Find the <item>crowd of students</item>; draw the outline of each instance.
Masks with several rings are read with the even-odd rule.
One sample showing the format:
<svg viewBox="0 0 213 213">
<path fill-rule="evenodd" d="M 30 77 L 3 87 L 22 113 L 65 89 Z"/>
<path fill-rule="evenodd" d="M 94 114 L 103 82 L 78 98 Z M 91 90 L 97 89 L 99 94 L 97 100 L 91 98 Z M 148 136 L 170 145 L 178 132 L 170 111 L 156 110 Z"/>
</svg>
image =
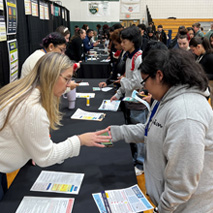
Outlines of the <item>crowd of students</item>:
<svg viewBox="0 0 213 213">
<path fill-rule="evenodd" d="M 13 171 L 23 166 L 28 160 L 32 159 L 40 166 L 49 166 L 79 154 L 81 145 L 103 147 L 100 143 L 111 139 L 115 142 L 121 139 L 128 143 L 132 143 L 132 147 L 136 168 L 145 173 L 147 194 L 158 208 L 157 212 L 211 212 L 213 208 L 212 200 L 213 188 L 213 165 L 211 161 L 213 154 L 213 112 L 208 99 L 213 90 L 213 62 L 212 35 L 205 36 L 200 32 L 199 23 L 195 23 L 192 28 L 179 27 L 178 34 L 169 45 L 162 25 L 158 26 L 156 31 L 152 22 L 147 29 L 143 24 L 123 28 L 119 23 L 109 27 L 105 26 L 103 30 L 97 24 L 97 38 L 95 42 L 91 40 L 94 34 L 94 30 L 90 29 L 86 25 L 81 28 L 76 27 L 75 34 L 70 40 L 70 31 L 65 27 L 61 26 L 53 33 L 44 38 L 42 42 L 42 49 L 36 51 L 26 59 L 22 67 L 22 78 L 0 89 L 0 180 L 1 184 L 0 193 L 0 200 L 5 192 L 5 173 Z M 143 98 L 150 106 L 150 111 L 142 104 L 137 106 L 127 101 L 123 107 L 126 124 L 121 126 L 110 126 L 103 130 L 71 137 L 56 145 L 49 137 L 49 129 L 56 129 L 60 125 L 61 115 L 59 111 L 60 96 L 68 89 L 72 89 L 77 86 L 71 79 L 73 74 L 73 64 L 71 60 L 80 63 L 84 58 L 85 53 L 107 39 L 112 68 L 111 74 L 107 81 L 98 83 L 101 88 L 111 84 L 116 85 L 116 93 L 111 97 L 111 101 L 131 96 L 133 90 L 137 90 L 141 95 L 147 94 Z M 101 136 L 103 132 L 108 132 L 110 136 Z"/>
</svg>

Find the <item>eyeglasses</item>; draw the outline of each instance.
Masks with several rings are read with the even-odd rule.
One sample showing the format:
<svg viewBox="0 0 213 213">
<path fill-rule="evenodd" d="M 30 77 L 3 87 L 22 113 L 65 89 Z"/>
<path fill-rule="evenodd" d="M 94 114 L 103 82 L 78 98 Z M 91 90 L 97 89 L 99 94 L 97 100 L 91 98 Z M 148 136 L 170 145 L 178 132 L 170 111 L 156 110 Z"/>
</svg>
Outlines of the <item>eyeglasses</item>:
<svg viewBox="0 0 213 213">
<path fill-rule="evenodd" d="M 62 74 L 59 75 L 65 80 L 67 85 L 71 82 L 71 78 L 64 77 Z"/>
<path fill-rule="evenodd" d="M 150 76 L 149 74 L 141 83 L 141 84 L 143 87 L 146 81 L 147 81 Z"/>
</svg>

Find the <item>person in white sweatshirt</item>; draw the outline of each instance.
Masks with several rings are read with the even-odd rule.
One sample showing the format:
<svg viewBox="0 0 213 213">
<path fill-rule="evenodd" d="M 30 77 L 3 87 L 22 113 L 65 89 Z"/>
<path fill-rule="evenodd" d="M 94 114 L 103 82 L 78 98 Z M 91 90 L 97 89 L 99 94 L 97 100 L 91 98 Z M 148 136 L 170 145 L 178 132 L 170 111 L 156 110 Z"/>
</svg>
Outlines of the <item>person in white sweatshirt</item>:
<svg viewBox="0 0 213 213">
<path fill-rule="evenodd" d="M 63 162 L 63 160 L 79 155 L 81 145 L 89 146 L 104 147 L 100 142 L 107 142 L 110 137 L 108 136 L 101 136 L 99 135 L 106 131 L 101 131 L 72 136 L 62 142 L 57 144 L 53 142 L 49 136 L 50 134 L 50 129 L 55 130 L 60 123 L 61 118 L 61 114 L 59 111 L 59 103 L 60 97 L 65 91 L 70 84 L 73 71 L 73 64 L 67 56 L 55 52 L 53 53 L 48 53 L 41 57 L 31 72 L 24 78 L 13 82 L 0 89 L 0 201 L 3 196 L 5 183 L 5 173 L 11 172 L 20 168 L 24 165 L 31 159 L 40 167 L 46 167 L 54 164 Z"/>
<path fill-rule="evenodd" d="M 152 105 L 150 114 L 145 124 L 114 126 L 108 127 L 113 141 L 124 140 L 128 143 L 131 142 L 139 143 L 144 142 L 146 147 L 146 155 L 144 164 L 144 168 L 146 183 L 146 190 L 152 201 L 157 207 L 159 213 L 189 213 L 212 212 L 213 208 L 212 200 L 213 196 L 213 112 L 211 107 L 207 100 L 209 93 L 207 89 L 208 84 L 208 80 L 200 64 L 196 63 L 191 53 L 186 51 L 176 49 L 174 50 L 155 50 L 150 52 L 145 58 L 141 66 L 141 70 L 144 86 L 152 95 L 155 100 Z"/>
<path fill-rule="evenodd" d="M 139 66 L 141 64 L 142 60 L 142 51 L 140 50 L 141 44 L 141 36 L 139 28 L 135 26 L 131 26 L 121 31 L 120 35 L 121 39 L 121 45 L 123 50 L 127 52 L 127 57 L 125 65 L 125 74 L 120 77 L 120 87 L 117 91 L 115 95 L 111 97 L 111 101 L 115 100 L 119 100 L 123 96 L 127 97 L 131 97 L 133 90 L 139 90 L 142 88 L 141 84 L 142 78 L 140 73 Z"/>
<path fill-rule="evenodd" d="M 49 34 L 44 38 L 42 40 L 42 48 L 35 51 L 25 60 L 22 66 L 21 73 L 21 78 L 22 78 L 29 74 L 33 69 L 38 60 L 46 53 L 51 52 L 58 52 L 62 54 L 64 54 L 66 49 L 66 41 L 64 37 L 60 33 L 56 32 L 53 32 Z"/>
</svg>

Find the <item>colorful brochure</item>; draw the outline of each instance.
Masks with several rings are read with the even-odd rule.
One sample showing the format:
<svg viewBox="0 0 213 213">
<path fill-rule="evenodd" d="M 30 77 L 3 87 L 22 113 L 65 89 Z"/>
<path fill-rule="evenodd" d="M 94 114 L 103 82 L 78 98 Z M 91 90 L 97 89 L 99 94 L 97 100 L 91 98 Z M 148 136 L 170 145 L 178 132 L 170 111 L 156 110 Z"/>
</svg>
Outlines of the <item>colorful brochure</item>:
<svg viewBox="0 0 213 213">
<path fill-rule="evenodd" d="M 98 121 L 102 121 L 106 114 L 105 113 L 101 113 L 91 112 L 85 111 L 78 108 L 75 113 L 71 116 L 71 119 L 89 120 Z"/>
<path fill-rule="evenodd" d="M 111 101 L 109 100 L 103 100 L 101 106 L 97 109 L 101 110 L 110 111 L 117 111 L 119 107 L 120 103 L 120 101 L 118 100 Z"/>
<path fill-rule="evenodd" d="M 92 194 L 97 206 L 100 213 L 124 213 L 122 212 L 129 213 L 136 213 L 152 209 L 154 208 L 146 198 L 142 192 L 137 184 L 128 188 L 115 190 L 101 191 L 103 192 L 99 193 Z"/>
</svg>

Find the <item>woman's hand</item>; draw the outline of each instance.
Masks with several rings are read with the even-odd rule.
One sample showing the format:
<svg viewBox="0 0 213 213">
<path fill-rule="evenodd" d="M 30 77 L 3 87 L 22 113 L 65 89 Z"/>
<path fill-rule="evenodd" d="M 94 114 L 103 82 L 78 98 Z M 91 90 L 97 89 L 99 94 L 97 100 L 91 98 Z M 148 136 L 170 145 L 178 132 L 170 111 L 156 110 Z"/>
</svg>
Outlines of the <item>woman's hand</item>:
<svg viewBox="0 0 213 213">
<path fill-rule="evenodd" d="M 71 81 L 69 85 L 70 89 L 72 90 L 78 86 L 80 85 L 74 81 Z"/>
<path fill-rule="evenodd" d="M 100 82 L 99 85 L 100 88 L 106 87 L 108 85 L 104 82 Z"/>
<path fill-rule="evenodd" d="M 115 97 L 117 96 L 112 96 L 110 100 L 112 102 L 113 100 L 117 100 L 119 99 Z"/>
<path fill-rule="evenodd" d="M 83 134 L 78 136 L 81 142 L 81 145 L 89 146 L 93 147 L 92 146 L 103 148 L 105 147 L 105 146 L 99 143 L 106 142 L 108 142 L 111 138 L 111 134 L 108 136 L 106 136 L 100 135 L 106 132 L 110 132 L 109 131 L 107 127 L 106 129 L 95 132 L 91 132 Z"/>
</svg>

